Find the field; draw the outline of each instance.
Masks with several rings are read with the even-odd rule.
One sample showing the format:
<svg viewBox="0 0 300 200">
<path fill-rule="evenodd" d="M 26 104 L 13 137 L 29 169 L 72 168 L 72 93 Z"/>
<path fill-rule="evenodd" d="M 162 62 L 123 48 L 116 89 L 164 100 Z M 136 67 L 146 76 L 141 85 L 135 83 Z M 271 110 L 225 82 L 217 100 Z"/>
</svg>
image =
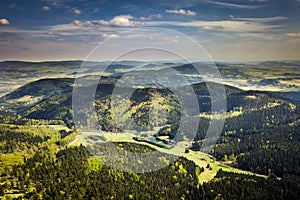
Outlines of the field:
<svg viewBox="0 0 300 200">
<path fill-rule="evenodd" d="M 84 140 L 87 136 L 98 135 L 102 136 L 109 141 L 114 142 L 122 142 L 137 143 L 149 146 L 161 152 L 174 155 L 182 156 L 192 161 L 201 168 L 202 167 L 204 168 L 204 172 L 201 173 L 198 178 L 200 183 L 207 182 L 214 178 L 218 171 L 221 169 L 224 171 L 237 173 L 244 174 L 254 175 L 266 178 L 268 176 L 261 175 L 246 171 L 231 167 L 219 161 L 215 161 L 212 157 L 199 151 L 195 151 L 189 150 L 189 152 L 185 154 L 186 142 L 182 142 L 178 144 L 173 148 L 169 149 L 159 147 L 155 145 L 144 142 L 139 142 L 133 139 L 133 137 L 138 136 L 132 133 L 118 133 L 102 132 L 98 133 L 92 132 L 86 132 L 76 135 L 75 140 L 70 143 L 69 146 L 73 146 L 80 145 Z"/>
</svg>

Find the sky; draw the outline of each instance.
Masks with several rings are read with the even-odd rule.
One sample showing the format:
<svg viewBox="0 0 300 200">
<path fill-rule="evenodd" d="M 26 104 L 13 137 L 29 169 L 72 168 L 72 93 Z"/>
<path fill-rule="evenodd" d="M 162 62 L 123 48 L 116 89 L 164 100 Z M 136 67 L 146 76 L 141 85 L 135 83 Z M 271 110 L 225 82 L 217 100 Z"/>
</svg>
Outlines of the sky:
<svg viewBox="0 0 300 200">
<path fill-rule="evenodd" d="M 119 48 L 127 48 L 135 39 L 149 47 L 155 39 L 155 42 L 166 41 L 165 46 L 171 45 L 189 52 L 189 47 L 185 44 L 185 40 L 179 37 L 173 38 L 172 32 L 165 32 L 160 30 L 167 29 L 176 31 L 191 38 L 201 45 L 213 60 L 234 62 L 272 60 L 300 60 L 300 0 L 176 0 L 93 0 L 34 0 L 30 1 L 18 0 L 0 0 L 0 60 L 15 60 L 34 61 L 57 60 L 78 60 L 85 59 L 90 52 L 100 44 L 105 42 L 107 48 L 101 56 L 101 60 L 110 60 L 113 53 Z M 131 31 L 129 35 L 124 35 L 124 31 L 133 30 L 141 28 L 154 28 L 155 37 L 151 39 L 151 35 L 144 35 L 139 32 Z M 124 36 L 132 40 L 124 40 L 118 44 L 109 41 L 121 41 Z M 196 53 L 191 50 L 191 59 L 197 59 Z M 139 54 L 136 59 L 141 58 Z M 157 56 L 158 60 L 163 58 Z"/>
</svg>

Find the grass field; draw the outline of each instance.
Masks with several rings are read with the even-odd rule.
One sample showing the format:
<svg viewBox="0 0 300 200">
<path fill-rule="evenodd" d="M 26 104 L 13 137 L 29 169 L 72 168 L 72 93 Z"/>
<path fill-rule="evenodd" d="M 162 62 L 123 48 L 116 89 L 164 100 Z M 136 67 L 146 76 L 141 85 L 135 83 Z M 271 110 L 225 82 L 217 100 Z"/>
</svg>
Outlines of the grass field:
<svg viewBox="0 0 300 200">
<path fill-rule="evenodd" d="M 22 152 L 14 152 L 16 153 L 8 154 L 0 154 L 0 174 L 4 172 L 5 172 L 5 166 L 10 166 L 14 165 L 21 164 L 24 162 L 24 153 Z"/>
<path fill-rule="evenodd" d="M 17 127 L 21 129 L 20 132 L 24 132 L 27 133 L 27 132 L 33 135 L 37 135 L 42 137 L 46 136 L 50 136 L 51 138 L 50 139 L 39 144 L 42 148 L 42 146 L 47 146 L 48 149 L 53 153 L 57 152 L 59 149 L 57 145 L 56 146 L 56 142 L 60 140 L 59 130 L 64 130 L 69 131 L 69 130 L 66 126 L 60 125 L 52 125 L 30 126 L 24 126 L 10 125 L 13 127 Z M 29 148 L 23 151 L 17 151 L 13 153 L 5 154 L 0 153 L 0 174 L 5 171 L 5 166 L 12 166 L 18 164 L 22 164 L 24 161 L 24 155 L 27 159 L 30 158 L 35 153 L 33 149 Z M 3 141 L 0 145 L 4 145 Z M 67 139 L 68 135 L 65 139 Z"/>
<path fill-rule="evenodd" d="M 133 140 L 133 136 L 138 136 L 132 133 L 118 133 L 102 132 L 100 133 L 86 132 L 81 134 L 77 135 L 75 139 L 70 145 L 79 145 L 85 142 L 82 142 L 84 137 L 92 135 L 99 135 L 103 136 L 108 140 L 112 142 L 123 142 L 138 143 L 149 146 L 159 151 L 164 153 L 171 154 L 184 157 L 192 161 L 197 165 L 204 168 L 204 172 L 199 175 L 199 183 L 207 182 L 214 178 L 217 172 L 221 169 L 224 171 L 239 173 L 244 174 L 256 175 L 261 177 L 265 177 L 267 176 L 257 174 L 250 172 L 231 167 L 221 162 L 215 160 L 208 155 L 204 153 L 197 151 L 198 152 L 190 150 L 188 153 L 185 153 L 185 147 L 186 149 L 185 142 L 181 142 L 174 147 L 175 148 L 169 149 L 161 148 L 155 145 L 144 142 L 140 142 Z M 210 168 L 206 168 L 209 163 Z"/>
</svg>

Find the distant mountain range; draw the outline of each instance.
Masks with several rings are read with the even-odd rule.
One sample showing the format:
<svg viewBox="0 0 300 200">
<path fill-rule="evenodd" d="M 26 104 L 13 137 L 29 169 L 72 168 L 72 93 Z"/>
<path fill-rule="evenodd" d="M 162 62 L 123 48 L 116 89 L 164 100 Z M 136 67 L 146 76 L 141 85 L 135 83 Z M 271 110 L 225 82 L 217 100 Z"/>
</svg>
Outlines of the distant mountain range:
<svg viewBox="0 0 300 200">
<path fill-rule="evenodd" d="M 38 62 L 5 61 L 0 63 L 0 96 L 2 91 L 14 91 L 10 87 L 2 88 L 1 85 L 6 84 L 17 87 L 42 78 L 54 78 L 67 77 L 71 78 L 88 75 L 117 76 L 121 76 L 129 72 L 131 73 L 147 71 L 157 71 L 165 69 L 169 69 L 174 70 L 192 84 L 203 81 L 203 74 L 195 75 L 198 73 L 193 64 L 204 70 L 215 64 L 204 62 L 200 62 L 190 64 L 166 62 L 150 62 L 130 61 L 102 62 L 80 61 L 60 61 Z M 288 92 L 300 91 L 300 63 L 297 61 L 284 61 L 280 62 L 270 61 L 271 62 L 251 63 L 237 63 L 215 62 L 223 79 L 222 83 L 249 90 L 247 87 L 258 90 L 273 91 L 278 90 Z M 206 77 L 206 81 L 215 81 L 213 75 Z"/>
</svg>

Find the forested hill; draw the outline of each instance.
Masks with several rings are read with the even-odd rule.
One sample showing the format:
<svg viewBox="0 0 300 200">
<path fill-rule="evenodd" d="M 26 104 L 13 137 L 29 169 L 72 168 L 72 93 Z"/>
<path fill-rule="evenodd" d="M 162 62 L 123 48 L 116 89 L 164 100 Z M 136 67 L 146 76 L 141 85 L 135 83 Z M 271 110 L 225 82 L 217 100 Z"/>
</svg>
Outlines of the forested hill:
<svg viewBox="0 0 300 200">
<path fill-rule="evenodd" d="M 42 79 L 25 85 L 10 93 L 5 96 L 0 98 L 0 103 L 3 107 L 3 109 L 7 109 L 13 112 L 16 112 L 24 117 L 38 119 L 64 120 L 70 126 L 72 125 L 71 106 L 72 87 L 75 79 L 69 78 L 57 78 L 55 79 Z M 260 110 L 273 110 L 275 119 L 286 116 L 282 113 L 276 112 L 277 108 L 285 107 L 289 110 L 297 106 L 272 92 L 246 91 L 230 86 L 225 86 L 227 98 L 227 111 L 229 112 L 241 109 L 248 114 Z M 138 104 L 142 105 L 142 101 L 147 104 L 152 105 L 155 100 L 154 98 L 160 97 L 167 105 L 170 100 L 175 98 L 171 91 L 167 89 L 151 87 L 151 88 L 138 89 L 134 94 L 132 104 L 136 105 L 135 108 L 140 108 L 135 111 L 133 110 L 128 113 L 133 116 L 137 114 L 137 112 L 144 112 L 142 107 L 137 105 Z M 110 102 L 110 96 L 116 82 L 120 77 L 112 76 L 114 77 L 102 77 L 99 83 L 96 95 L 96 101 L 99 113 L 102 113 L 101 108 Z M 211 106 L 211 101 L 208 89 L 205 83 L 195 83 L 192 86 L 198 98 L 200 111 L 203 112 L 210 112 Z M 210 85 L 218 89 L 223 85 L 215 83 L 210 83 Z M 258 124 L 262 122 L 259 118 Z M 175 103 L 172 107 L 176 107 Z"/>
<path fill-rule="evenodd" d="M 292 182 L 287 179 L 279 180 L 272 176 L 266 179 L 261 177 L 219 171 L 216 177 L 209 182 L 199 186 L 197 178 L 203 172 L 210 169 L 196 166 L 192 161 L 182 158 L 162 169 L 152 172 L 139 174 L 122 172 L 108 167 L 95 158 L 89 156 L 89 153 L 86 148 L 79 146 L 80 147 L 68 148 L 51 155 L 46 148 L 38 152 L 31 158 L 25 160 L 24 164 L 15 165 L 1 174 L 0 180 L 5 182 L 0 185 L 0 195 L 17 199 L 123 199 L 164 199 L 168 200 L 179 199 L 230 199 L 234 200 L 245 199 L 296 199 L 299 194 Z M 143 152 L 152 151 L 153 149 L 142 145 L 123 143 L 115 143 L 128 151 Z"/>
<path fill-rule="evenodd" d="M 4 102 L 6 100 L 12 100 L 10 101 L 16 100 L 25 96 L 35 97 L 44 96 L 46 97 L 52 94 L 59 93 L 61 93 L 65 91 L 70 91 L 74 82 L 74 79 L 70 78 L 62 78 L 58 79 L 52 78 L 48 78 L 50 79 L 43 79 L 36 81 L 32 82 L 21 87 L 10 93 L 3 98 Z"/>
<path fill-rule="evenodd" d="M 70 126 L 72 126 L 71 106 L 72 100 L 71 98 L 74 79 L 70 78 L 59 78 L 55 79 L 43 79 L 27 84 L 8 94 L 0 99 L 0 103 L 4 108 L 20 114 L 24 117 L 36 119 L 63 120 Z M 279 96 L 270 92 L 246 91 L 230 86 L 225 86 L 227 98 L 227 112 L 234 111 L 241 108 L 245 111 L 252 112 L 259 110 L 264 110 L 275 109 L 281 105 L 284 106 L 291 107 L 293 104 Z M 171 91 L 163 88 L 145 88 L 143 89 L 139 89 L 134 93 L 133 104 L 140 104 L 144 101 L 149 101 L 148 104 L 153 104 L 154 99 L 151 98 L 160 96 L 164 102 L 175 98 Z M 102 77 L 96 94 L 99 114 L 101 114 L 101 108 L 110 102 L 110 96 L 113 90 L 115 82 L 117 81 L 119 77 L 112 76 L 114 77 Z M 199 102 L 199 107 L 201 112 L 209 112 L 211 108 L 211 100 L 209 97 L 209 92 L 205 83 L 197 83 L 192 85 Z M 135 115 L 139 112 L 144 112 L 142 107 L 136 111 L 130 111 L 130 115 Z M 211 83 L 209 85 L 218 89 L 222 85 L 215 83 Z"/>
</svg>

